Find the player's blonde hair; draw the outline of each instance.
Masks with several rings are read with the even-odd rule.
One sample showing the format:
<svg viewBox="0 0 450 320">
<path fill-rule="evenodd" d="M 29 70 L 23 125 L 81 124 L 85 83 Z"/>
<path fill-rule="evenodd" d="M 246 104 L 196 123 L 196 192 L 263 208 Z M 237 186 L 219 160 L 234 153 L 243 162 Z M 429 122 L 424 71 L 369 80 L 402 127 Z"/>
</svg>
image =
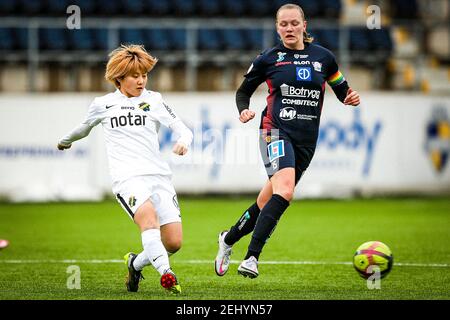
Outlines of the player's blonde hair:
<svg viewBox="0 0 450 320">
<path fill-rule="evenodd" d="M 159 60 L 149 54 L 142 45 L 132 45 L 122 45 L 114 50 L 109 55 L 109 59 L 106 67 L 105 78 L 108 81 L 114 84 L 116 88 L 120 88 L 120 83 L 118 80 L 123 78 L 128 75 L 135 73 L 145 74 L 151 71 L 157 62 Z"/>
<path fill-rule="evenodd" d="M 296 9 L 300 12 L 301 18 L 302 16 L 303 21 L 306 21 L 305 15 L 303 9 L 298 5 L 289 3 L 284 5 L 283 5 L 277 10 L 276 17 L 276 23 L 278 23 L 278 18 L 280 11 L 284 10 L 285 9 Z M 303 42 L 308 43 L 312 43 L 314 39 L 310 34 L 305 31 L 304 33 L 303 31 Z"/>
</svg>

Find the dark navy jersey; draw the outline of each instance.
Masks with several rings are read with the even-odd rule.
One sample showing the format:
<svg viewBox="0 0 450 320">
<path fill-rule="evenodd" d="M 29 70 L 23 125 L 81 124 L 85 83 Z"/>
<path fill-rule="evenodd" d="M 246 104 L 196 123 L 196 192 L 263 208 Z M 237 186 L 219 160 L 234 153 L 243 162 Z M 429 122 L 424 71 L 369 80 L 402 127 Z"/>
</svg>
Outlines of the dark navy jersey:
<svg viewBox="0 0 450 320">
<path fill-rule="evenodd" d="M 338 86 L 346 82 L 343 76 L 339 71 L 334 55 L 327 49 L 318 45 L 305 43 L 305 50 L 291 50 L 280 44 L 261 53 L 253 62 L 245 76 L 247 80 L 256 86 L 263 82 L 267 83 L 269 90 L 269 94 L 267 98 L 267 105 L 262 115 L 261 124 L 261 129 L 281 129 L 297 146 L 304 146 L 315 147 L 317 141 L 321 112 L 324 100 L 325 82 L 328 82 L 330 86 Z"/>
</svg>

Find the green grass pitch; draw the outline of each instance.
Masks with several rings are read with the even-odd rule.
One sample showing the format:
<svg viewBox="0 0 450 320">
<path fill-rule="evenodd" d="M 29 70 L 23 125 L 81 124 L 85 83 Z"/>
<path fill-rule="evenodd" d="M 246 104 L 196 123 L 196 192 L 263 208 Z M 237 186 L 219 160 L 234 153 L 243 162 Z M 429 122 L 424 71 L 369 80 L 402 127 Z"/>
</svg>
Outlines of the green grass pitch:
<svg viewBox="0 0 450 320">
<path fill-rule="evenodd" d="M 181 283 L 183 291 L 180 296 L 169 295 L 159 286 L 159 275 L 151 266 L 143 270 L 145 278 L 138 293 L 127 293 L 124 283 L 126 268 L 120 260 L 127 251 L 140 252 L 141 242 L 138 230 L 118 204 L 112 200 L 98 203 L 8 204 L 0 204 L 0 237 L 10 240 L 10 247 L 0 251 L 0 299 L 164 299 L 185 300 L 196 299 L 279 300 L 328 299 L 450 299 L 450 199 L 409 199 L 335 200 L 305 200 L 293 202 L 283 216 L 261 255 L 260 276 L 254 280 L 237 275 L 238 262 L 244 257 L 250 236 L 245 237 L 234 247 L 230 269 L 224 277 L 215 276 L 213 263 L 216 253 L 218 232 L 231 226 L 253 200 L 249 198 L 188 198 L 179 196 L 183 220 L 184 241 L 182 249 L 171 258 L 171 264 Z M 380 240 L 390 247 L 394 256 L 394 266 L 391 273 L 381 281 L 381 289 L 368 289 L 366 281 L 361 279 L 350 263 L 355 250 L 360 244 L 370 240 Z M 77 265 L 80 269 L 81 289 L 67 289 L 67 279 L 72 275 L 66 272 L 69 265 Z"/>
</svg>

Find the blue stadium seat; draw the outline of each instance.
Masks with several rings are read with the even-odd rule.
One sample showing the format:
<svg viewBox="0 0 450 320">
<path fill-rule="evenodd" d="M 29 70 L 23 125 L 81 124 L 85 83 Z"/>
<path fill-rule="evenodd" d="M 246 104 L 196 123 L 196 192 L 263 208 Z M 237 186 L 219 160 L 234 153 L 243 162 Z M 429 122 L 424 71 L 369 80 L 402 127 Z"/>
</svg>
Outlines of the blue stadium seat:
<svg viewBox="0 0 450 320">
<path fill-rule="evenodd" d="M 367 34 L 367 29 L 362 27 L 351 27 L 350 30 L 350 49 L 354 51 L 368 51 L 371 49 L 371 45 L 369 39 L 368 32 Z"/>
<path fill-rule="evenodd" d="M 261 17 L 264 16 L 275 16 L 275 13 L 272 7 L 271 1 L 265 0 L 249 0 L 248 2 L 247 0 L 248 10 L 248 15 L 251 16 Z"/>
<path fill-rule="evenodd" d="M 194 0 L 173 0 L 173 5 L 175 9 L 175 13 L 180 16 L 187 17 L 193 16 L 195 14 L 196 10 L 196 4 Z"/>
<path fill-rule="evenodd" d="M 315 17 L 320 17 L 322 9 L 322 5 L 321 5 L 320 1 L 302 0 L 299 0 L 295 1 L 291 1 L 291 3 L 294 3 L 299 5 L 303 10 L 306 17 L 306 20 L 308 20 Z"/>
<path fill-rule="evenodd" d="M 123 9 L 120 1 L 104 0 L 96 0 L 98 1 L 97 6 L 98 4 L 98 14 L 102 16 L 106 16 L 106 17 L 123 15 L 124 14 L 124 10 Z"/>
<path fill-rule="evenodd" d="M 24 28 L 15 28 L 14 31 L 15 45 L 16 49 L 20 50 L 24 50 L 28 48 L 28 29 Z"/>
<path fill-rule="evenodd" d="M 67 8 L 72 2 L 68 0 L 47 0 L 47 5 L 45 10 L 46 11 L 42 13 L 46 15 L 61 16 L 65 16 Z M 81 8 L 80 8 L 82 12 L 83 12 Z"/>
<path fill-rule="evenodd" d="M 245 42 L 243 31 L 239 29 L 222 29 L 221 31 L 224 44 L 226 50 L 244 50 L 247 45 L 246 40 Z"/>
<path fill-rule="evenodd" d="M 122 0 L 122 5 L 124 12 L 125 13 L 129 15 L 144 15 L 146 8 L 145 4 L 146 5 L 145 1 L 139 0 Z"/>
<path fill-rule="evenodd" d="M 377 29 L 369 30 L 367 31 L 370 39 L 371 47 L 372 50 L 379 51 L 391 52 L 393 48 L 393 43 L 390 32 L 390 29 L 386 28 L 381 28 L 383 29 Z"/>
<path fill-rule="evenodd" d="M 260 50 L 264 49 L 263 47 L 264 43 L 263 36 L 263 30 L 259 29 L 246 29 L 244 32 L 245 38 L 247 42 L 249 50 Z"/>
<path fill-rule="evenodd" d="M 201 15 L 208 17 L 222 15 L 222 10 L 221 1 L 219 0 L 197 0 L 198 2 L 198 11 L 199 11 Z"/>
<path fill-rule="evenodd" d="M 16 0 L 4 0 L 0 1 L 0 15 L 14 15 L 17 7 L 16 5 L 18 4 Z"/>
<path fill-rule="evenodd" d="M 45 28 L 43 29 L 39 29 L 39 37 L 40 49 L 47 50 L 66 50 L 68 47 L 68 40 L 66 36 L 66 29 L 58 28 Z"/>
<path fill-rule="evenodd" d="M 174 13 L 173 7 L 169 1 L 170 0 L 144 0 L 141 2 L 145 2 L 146 6 L 146 12 L 152 16 L 166 16 Z"/>
<path fill-rule="evenodd" d="M 93 29 L 94 39 L 94 48 L 98 50 L 104 50 L 111 49 L 108 45 L 108 29 Z"/>
<path fill-rule="evenodd" d="M 246 4 L 247 2 L 243 0 L 228 0 L 223 2 L 223 9 L 224 15 L 234 17 L 241 17 L 245 15 L 246 13 L 247 8 Z"/>
<path fill-rule="evenodd" d="M 172 29 L 171 32 L 171 45 L 172 49 L 177 50 L 185 50 L 187 46 L 187 34 L 185 29 Z"/>
<path fill-rule="evenodd" d="M 70 49 L 77 50 L 94 50 L 95 48 L 95 44 L 94 33 L 92 29 L 82 28 L 80 29 L 70 30 L 68 31 L 69 41 L 69 45 Z"/>
<path fill-rule="evenodd" d="M 26 15 L 31 16 L 39 15 L 43 10 L 44 12 L 44 3 L 41 1 L 37 1 L 21 0 L 18 5 L 18 10 L 22 12 Z"/>
<path fill-rule="evenodd" d="M 150 50 L 157 50 L 166 51 L 170 50 L 171 45 L 170 40 L 171 37 L 170 32 L 168 29 L 161 29 L 157 28 L 159 29 L 147 29 L 143 30 L 143 34 L 145 41 L 145 47 Z"/>
<path fill-rule="evenodd" d="M 76 5 L 80 7 L 81 12 L 82 16 L 91 16 L 96 15 L 97 7 L 97 1 L 87 0 L 70 0 L 68 5 Z"/>
<path fill-rule="evenodd" d="M 0 50 L 13 50 L 14 48 L 14 36 L 11 28 L 0 28 L 0 39 L 2 39 L 0 42 Z"/>
<path fill-rule="evenodd" d="M 322 0 L 321 7 L 323 11 L 322 16 L 326 18 L 332 18 L 336 19 L 340 18 L 342 11 L 342 5 L 341 0 Z"/>
<path fill-rule="evenodd" d="M 120 43 L 123 44 L 143 44 L 144 40 L 144 36 L 141 29 L 127 28 L 126 29 L 122 29 L 119 31 L 119 35 Z"/>
<path fill-rule="evenodd" d="M 223 47 L 222 39 L 220 37 L 218 30 L 210 29 L 200 29 L 198 35 L 198 45 L 200 50 L 221 50 Z"/>
<path fill-rule="evenodd" d="M 332 29 L 322 29 L 320 33 L 321 41 L 322 46 L 332 51 L 338 49 L 339 47 L 339 29 L 335 28 L 330 28 Z"/>
</svg>

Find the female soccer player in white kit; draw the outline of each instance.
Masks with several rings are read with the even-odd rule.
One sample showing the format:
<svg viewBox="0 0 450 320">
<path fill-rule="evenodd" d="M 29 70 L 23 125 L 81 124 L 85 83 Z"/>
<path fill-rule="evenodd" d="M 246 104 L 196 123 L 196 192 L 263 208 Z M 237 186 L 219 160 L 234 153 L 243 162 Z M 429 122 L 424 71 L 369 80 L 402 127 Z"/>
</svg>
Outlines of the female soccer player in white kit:
<svg viewBox="0 0 450 320">
<path fill-rule="evenodd" d="M 191 132 L 164 101 L 160 93 L 146 90 L 147 76 L 158 60 L 146 52 L 143 46 L 133 45 L 125 46 L 123 45 L 110 53 L 106 69 L 105 78 L 116 86 L 116 91 L 94 99 L 89 108 L 86 119 L 77 127 L 59 141 L 58 149 L 63 150 L 71 147 L 71 143 L 87 136 L 93 127 L 100 123 L 103 127 L 113 191 L 118 201 L 141 230 L 143 250 L 140 254 L 128 253 L 124 256 L 128 269 L 126 284 L 128 291 L 136 292 L 142 277 L 141 270 L 150 263 L 161 275 L 161 286 L 173 293 L 181 293 L 181 287 L 169 263 L 169 255 L 176 252 L 181 247 L 182 237 L 181 217 L 176 194 L 171 182 L 171 172 L 169 166 L 162 158 L 159 150 L 158 131 L 161 124 L 167 126 L 179 137 L 173 148 L 173 152 L 178 155 L 185 155 L 193 137 Z"/>
</svg>

